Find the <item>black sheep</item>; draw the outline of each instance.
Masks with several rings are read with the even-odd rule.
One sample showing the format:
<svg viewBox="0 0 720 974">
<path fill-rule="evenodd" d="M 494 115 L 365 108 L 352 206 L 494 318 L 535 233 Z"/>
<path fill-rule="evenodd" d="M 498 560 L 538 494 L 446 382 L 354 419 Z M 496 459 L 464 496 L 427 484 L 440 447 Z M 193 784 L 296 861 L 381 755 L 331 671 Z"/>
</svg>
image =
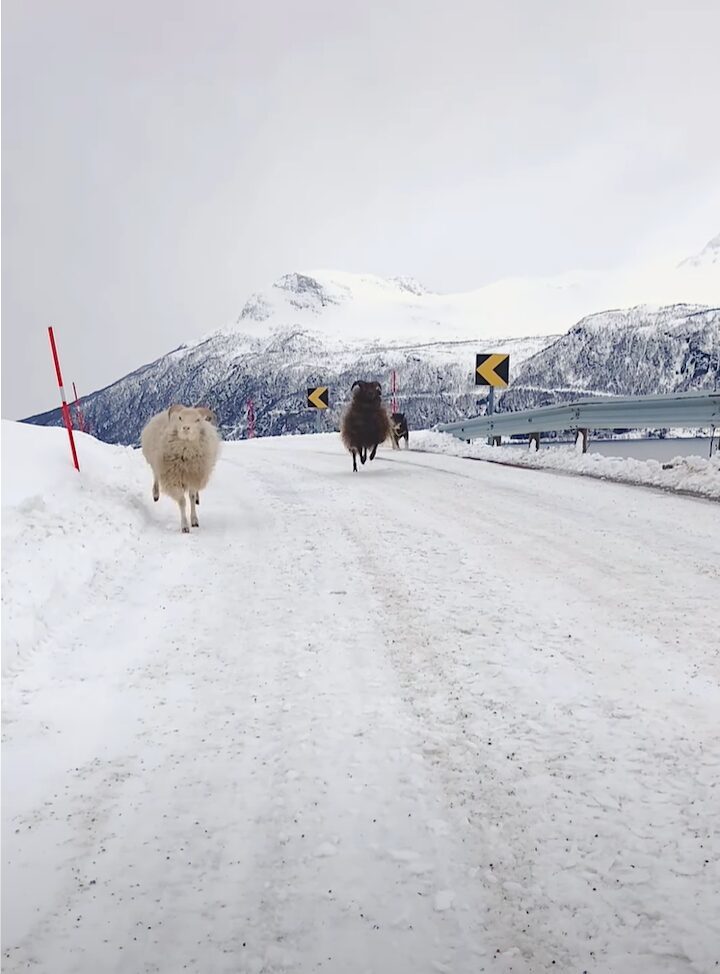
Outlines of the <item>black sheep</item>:
<svg viewBox="0 0 720 974">
<path fill-rule="evenodd" d="M 341 427 L 341 434 L 344 445 L 353 455 L 353 471 L 357 472 L 357 454 L 362 464 L 368 459 L 374 459 L 378 445 L 386 440 L 390 434 L 390 418 L 381 400 L 382 389 L 380 383 L 357 380 L 351 388 L 353 395 L 351 403 L 343 417 Z"/>
</svg>

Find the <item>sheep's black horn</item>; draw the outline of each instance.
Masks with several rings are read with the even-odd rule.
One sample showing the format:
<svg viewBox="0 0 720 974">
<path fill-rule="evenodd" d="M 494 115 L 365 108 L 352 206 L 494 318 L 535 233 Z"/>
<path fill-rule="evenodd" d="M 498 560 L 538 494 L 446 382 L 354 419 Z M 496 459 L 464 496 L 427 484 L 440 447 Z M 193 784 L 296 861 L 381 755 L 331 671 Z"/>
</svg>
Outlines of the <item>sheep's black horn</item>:
<svg viewBox="0 0 720 974">
<path fill-rule="evenodd" d="M 351 392 L 356 386 L 358 387 L 360 386 L 360 382 L 361 381 L 357 380 L 352 384 L 351 388 Z"/>
</svg>

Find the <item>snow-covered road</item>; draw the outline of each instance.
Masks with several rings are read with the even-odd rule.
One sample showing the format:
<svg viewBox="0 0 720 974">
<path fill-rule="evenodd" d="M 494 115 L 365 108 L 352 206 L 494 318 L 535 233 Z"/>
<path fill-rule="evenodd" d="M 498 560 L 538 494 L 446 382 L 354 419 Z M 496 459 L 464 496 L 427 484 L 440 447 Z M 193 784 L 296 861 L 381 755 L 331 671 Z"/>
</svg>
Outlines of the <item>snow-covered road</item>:
<svg viewBox="0 0 720 974">
<path fill-rule="evenodd" d="M 720 643 L 717 616 L 720 572 L 718 504 L 642 489 L 438 456 L 384 451 L 356 476 L 333 435 L 226 444 L 215 480 L 201 500 L 199 531 L 182 537 L 174 504 L 150 500 L 150 478 L 138 454 L 82 440 L 86 463 L 79 487 L 65 467 L 62 433 L 3 425 L 17 460 L 9 473 L 4 446 L 5 741 L 3 751 L 3 970 L 85 974 L 314 972 L 391 974 L 560 971 L 569 974 L 707 974 L 720 964 Z M 52 480 L 41 459 L 49 452 L 58 463 Z M 25 467 L 38 476 L 20 483 Z"/>
</svg>

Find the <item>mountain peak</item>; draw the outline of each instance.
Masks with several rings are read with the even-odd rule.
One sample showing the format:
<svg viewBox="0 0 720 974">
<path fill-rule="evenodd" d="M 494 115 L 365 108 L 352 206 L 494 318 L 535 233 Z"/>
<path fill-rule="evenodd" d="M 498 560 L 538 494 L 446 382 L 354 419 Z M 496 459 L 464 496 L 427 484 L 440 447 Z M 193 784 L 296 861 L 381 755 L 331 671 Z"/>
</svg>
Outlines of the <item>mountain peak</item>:
<svg viewBox="0 0 720 974">
<path fill-rule="evenodd" d="M 697 254 L 689 257 L 682 261 L 678 266 L 683 267 L 701 267 L 720 264 L 720 233 L 708 242 L 702 250 Z"/>
<path fill-rule="evenodd" d="M 315 308 L 319 305 L 323 307 L 329 304 L 339 304 L 338 299 L 330 291 L 314 277 L 309 275 L 294 272 L 285 275 L 273 283 L 273 287 L 291 293 L 290 304 L 297 308 Z"/>
</svg>

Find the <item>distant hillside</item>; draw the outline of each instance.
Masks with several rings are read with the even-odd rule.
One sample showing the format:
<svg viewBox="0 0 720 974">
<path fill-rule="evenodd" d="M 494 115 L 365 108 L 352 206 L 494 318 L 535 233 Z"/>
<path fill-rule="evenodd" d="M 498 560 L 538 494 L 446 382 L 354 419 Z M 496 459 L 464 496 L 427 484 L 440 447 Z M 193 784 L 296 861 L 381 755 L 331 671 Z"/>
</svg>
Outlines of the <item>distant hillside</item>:
<svg viewBox="0 0 720 974">
<path fill-rule="evenodd" d="M 720 308 L 711 309 L 690 305 L 677 305 L 658 309 L 643 306 L 625 310 L 607 311 L 584 318 L 567 333 L 524 363 L 516 375 L 511 388 L 503 395 L 501 408 L 514 410 L 597 394 L 637 395 L 720 388 Z"/>
<path fill-rule="evenodd" d="M 315 274 L 287 274 L 267 290 L 250 296 L 235 324 L 175 350 L 83 400 L 82 407 L 92 433 L 107 442 L 135 444 L 146 419 L 172 402 L 206 403 L 216 409 L 226 439 L 246 436 L 246 400 L 254 400 L 258 436 L 314 431 L 316 416 L 305 407 L 306 388 L 318 384 L 330 386 L 331 409 L 321 417 L 324 429 L 336 428 L 353 381 L 360 376 L 381 380 L 388 396 L 391 371 L 397 369 L 400 404 L 412 427 L 419 428 L 477 413 L 486 394 L 472 385 L 475 354 L 482 351 L 507 352 L 511 357 L 511 389 L 498 399 L 498 409 L 515 409 L 590 394 L 635 394 L 691 388 L 715 388 L 720 357 L 718 311 L 698 304 L 644 305 L 582 317 L 565 335 L 558 334 L 575 319 L 566 317 L 569 308 L 588 304 L 595 286 L 571 277 L 533 282 L 504 282 L 463 295 L 434 295 L 409 278 L 384 279 L 368 275 L 322 272 Z M 688 268 L 676 268 L 672 281 L 705 281 L 708 270 L 717 277 L 713 240 Z M 546 337 L 502 337 L 525 322 L 552 322 L 559 327 Z M 39 425 L 58 425 L 62 420 L 58 409 L 25 420 Z"/>
</svg>

